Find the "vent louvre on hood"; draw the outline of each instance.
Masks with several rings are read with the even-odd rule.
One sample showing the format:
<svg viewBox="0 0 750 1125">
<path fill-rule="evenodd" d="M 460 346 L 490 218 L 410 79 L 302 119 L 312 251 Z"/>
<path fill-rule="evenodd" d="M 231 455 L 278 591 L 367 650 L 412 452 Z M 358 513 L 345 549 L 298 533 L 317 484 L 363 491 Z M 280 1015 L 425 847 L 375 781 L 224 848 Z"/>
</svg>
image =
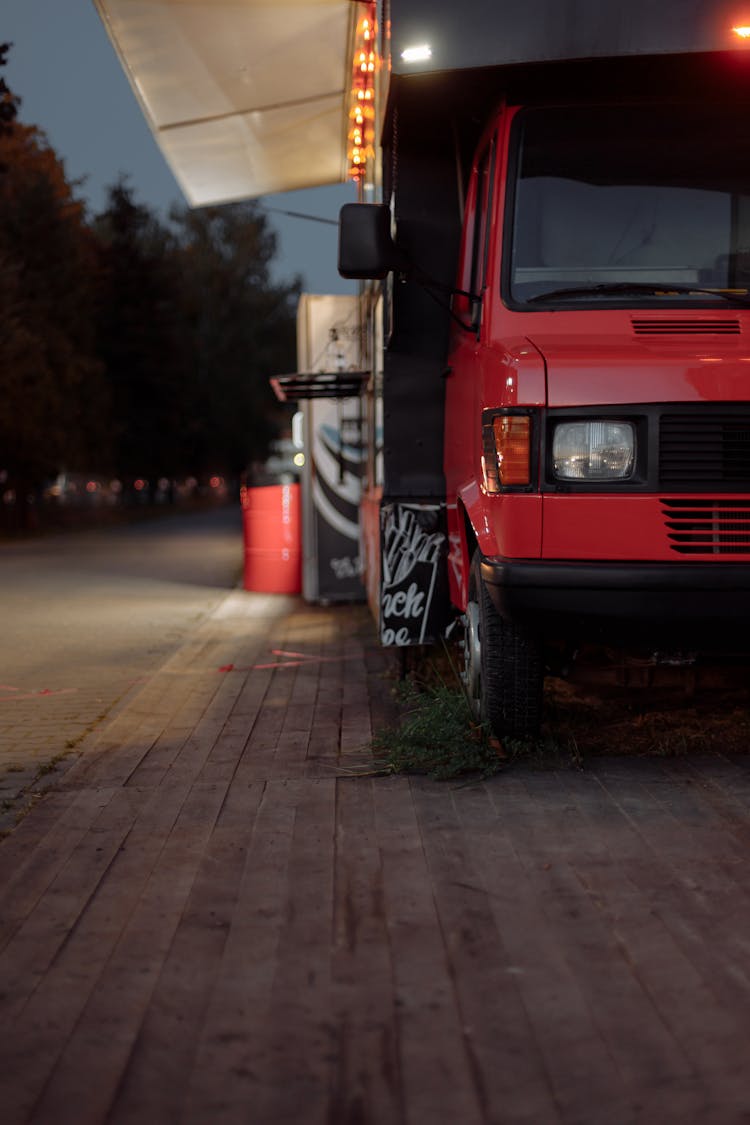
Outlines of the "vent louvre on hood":
<svg viewBox="0 0 750 1125">
<path fill-rule="evenodd" d="M 739 335 L 741 331 L 739 320 L 735 318 L 632 318 L 631 322 L 635 335 Z"/>
</svg>

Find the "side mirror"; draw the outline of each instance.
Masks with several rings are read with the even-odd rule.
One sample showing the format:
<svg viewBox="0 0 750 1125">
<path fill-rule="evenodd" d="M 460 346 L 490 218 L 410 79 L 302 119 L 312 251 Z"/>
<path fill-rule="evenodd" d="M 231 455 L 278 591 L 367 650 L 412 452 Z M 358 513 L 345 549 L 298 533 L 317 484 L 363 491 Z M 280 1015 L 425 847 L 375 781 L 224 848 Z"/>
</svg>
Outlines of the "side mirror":
<svg viewBox="0 0 750 1125">
<path fill-rule="evenodd" d="M 341 209 L 339 219 L 339 240 L 338 269 L 341 276 L 348 279 L 384 279 L 390 271 L 399 268 L 400 256 L 391 236 L 391 213 L 387 205 L 354 203 L 344 205 Z"/>
</svg>

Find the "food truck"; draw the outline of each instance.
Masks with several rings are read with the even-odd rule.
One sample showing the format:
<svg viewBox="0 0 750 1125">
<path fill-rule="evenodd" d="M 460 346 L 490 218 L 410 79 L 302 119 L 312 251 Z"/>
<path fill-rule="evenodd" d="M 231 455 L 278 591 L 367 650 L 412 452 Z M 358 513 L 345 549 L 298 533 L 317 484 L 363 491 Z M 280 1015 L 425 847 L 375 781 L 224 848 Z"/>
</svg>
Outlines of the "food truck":
<svg viewBox="0 0 750 1125">
<path fill-rule="evenodd" d="M 192 5 L 97 0 L 164 152 L 196 205 L 353 177 L 360 199 L 341 211 L 339 271 L 361 283 L 363 439 L 368 452 L 360 513 L 366 588 L 384 643 L 401 646 L 458 638 L 464 681 L 478 714 L 500 735 L 533 735 L 540 722 L 543 677 L 592 638 L 612 647 L 637 644 L 667 656 L 745 643 L 750 591 L 750 5 L 737 0 L 495 0 L 383 0 L 379 3 Z"/>
</svg>

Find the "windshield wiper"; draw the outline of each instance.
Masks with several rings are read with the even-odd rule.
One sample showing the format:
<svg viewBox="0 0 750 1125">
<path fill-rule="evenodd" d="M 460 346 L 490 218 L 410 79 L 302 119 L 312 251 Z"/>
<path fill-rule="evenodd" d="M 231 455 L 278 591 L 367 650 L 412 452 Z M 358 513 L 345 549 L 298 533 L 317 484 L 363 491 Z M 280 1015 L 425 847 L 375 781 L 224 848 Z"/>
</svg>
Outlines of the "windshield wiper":
<svg viewBox="0 0 750 1125">
<path fill-rule="evenodd" d="M 562 298 L 571 298 L 595 295 L 612 296 L 632 294 L 651 295 L 676 293 L 683 294 L 706 294 L 710 296 L 744 304 L 750 304 L 750 296 L 741 294 L 734 290 L 712 289 L 695 286 L 669 283 L 659 283 L 613 282 L 581 287 L 563 288 L 557 289 L 528 298 L 526 303 L 539 303 Z"/>
</svg>

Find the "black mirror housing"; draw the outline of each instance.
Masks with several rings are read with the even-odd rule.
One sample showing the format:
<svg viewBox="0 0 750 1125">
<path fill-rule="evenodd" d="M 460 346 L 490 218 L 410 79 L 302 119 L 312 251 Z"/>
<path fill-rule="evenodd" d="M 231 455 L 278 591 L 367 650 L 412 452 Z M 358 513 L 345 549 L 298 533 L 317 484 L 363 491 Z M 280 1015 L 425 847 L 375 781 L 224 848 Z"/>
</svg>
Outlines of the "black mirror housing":
<svg viewBox="0 0 750 1125">
<path fill-rule="evenodd" d="M 387 205 L 381 204 L 354 203 L 345 205 L 340 209 L 339 226 L 338 271 L 343 278 L 360 280 L 385 278 L 387 274 L 398 267 L 398 253 L 391 236 L 391 213 Z"/>
</svg>

